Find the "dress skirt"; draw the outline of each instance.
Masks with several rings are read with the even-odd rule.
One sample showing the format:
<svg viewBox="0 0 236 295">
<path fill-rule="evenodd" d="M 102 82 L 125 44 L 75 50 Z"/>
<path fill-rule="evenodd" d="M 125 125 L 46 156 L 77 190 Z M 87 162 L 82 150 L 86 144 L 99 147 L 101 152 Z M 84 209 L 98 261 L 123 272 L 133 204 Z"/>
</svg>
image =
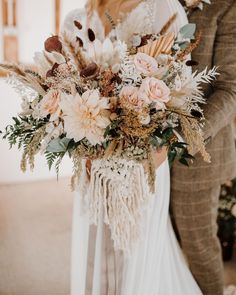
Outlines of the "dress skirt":
<svg viewBox="0 0 236 295">
<path fill-rule="evenodd" d="M 168 161 L 165 161 L 156 171 L 156 194 L 151 198 L 143 211 L 142 222 L 142 234 L 140 240 L 136 242 L 130 253 L 114 250 L 109 227 L 103 221 L 103 216 L 101 216 L 98 225 L 90 225 L 89 216 L 84 205 L 84 198 L 77 192 L 74 196 L 73 229 L 72 242 L 71 295 L 202 295 L 202 294 L 189 269 L 185 260 L 174 233 L 169 216 L 170 180 Z"/>
</svg>

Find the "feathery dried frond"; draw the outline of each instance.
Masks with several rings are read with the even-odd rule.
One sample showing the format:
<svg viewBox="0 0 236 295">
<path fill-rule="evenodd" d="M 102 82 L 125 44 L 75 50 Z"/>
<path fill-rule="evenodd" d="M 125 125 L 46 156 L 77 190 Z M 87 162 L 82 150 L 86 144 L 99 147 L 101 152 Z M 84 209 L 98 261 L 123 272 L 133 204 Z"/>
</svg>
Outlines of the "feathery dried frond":
<svg viewBox="0 0 236 295">
<path fill-rule="evenodd" d="M 191 118 L 183 116 L 180 116 L 180 122 L 185 139 L 188 144 L 187 148 L 190 154 L 195 154 L 195 152 L 200 152 L 204 160 L 205 161 L 209 163 L 211 160 L 211 158 L 208 152 L 206 151 L 205 144 L 203 136 L 202 131 L 199 126 L 199 122 L 195 118 Z"/>
<path fill-rule="evenodd" d="M 144 2 L 137 6 L 128 16 L 122 23 L 117 24 L 116 29 L 117 38 L 124 42 L 129 46 L 127 47 L 131 47 L 132 44 L 130 44 L 131 37 L 135 34 L 145 35 L 151 33 L 150 22 L 150 17 L 148 9 L 146 9 L 146 5 L 145 0 Z"/>
<path fill-rule="evenodd" d="M 24 173 L 26 171 L 27 165 L 28 164 L 30 165 L 30 169 L 33 170 L 34 168 L 34 160 L 35 156 L 40 150 L 41 143 L 42 141 L 45 136 L 45 131 L 46 127 L 45 125 L 35 131 L 35 133 L 32 139 L 28 145 L 25 148 L 24 152 L 22 156 L 21 165 L 21 169 Z"/>
<path fill-rule="evenodd" d="M 83 69 L 86 65 L 86 62 L 84 58 L 80 47 L 76 47 L 70 40 L 66 32 L 64 32 L 61 37 L 61 42 L 62 40 L 64 54 L 75 68 L 75 69 L 79 71 Z"/>
<path fill-rule="evenodd" d="M 6 71 L 9 72 L 13 73 L 19 76 L 25 77 L 25 73 L 23 68 L 19 65 L 13 63 L 11 64 L 0 64 L 0 68 L 1 68 Z"/>
<path fill-rule="evenodd" d="M 198 47 L 199 44 L 202 36 L 202 32 L 199 32 L 196 36 L 195 40 L 188 45 L 185 49 L 180 52 L 177 56 L 178 59 L 182 60 L 187 56 L 192 53 L 193 50 Z"/>
<path fill-rule="evenodd" d="M 113 30 L 116 28 L 116 24 L 114 20 L 111 15 L 110 15 L 108 11 L 105 11 L 105 15 L 108 20 L 110 23 Z"/>
<path fill-rule="evenodd" d="M 141 52 L 146 54 L 150 56 L 155 58 L 159 55 L 163 53 L 164 54 L 169 54 L 174 43 L 175 36 L 174 33 L 168 33 L 167 35 L 161 36 L 156 40 L 152 41 L 149 41 L 149 43 L 143 46 L 138 48 L 138 52 Z"/>
<path fill-rule="evenodd" d="M 176 13 L 171 17 L 170 18 L 164 25 L 160 31 L 160 35 L 162 35 L 166 33 L 171 26 L 175 21 L 177 17 L 177 13 Z"/>
<path fill-rule="evenodd" d="M 34 76 L 27 70 L 25 70 L 22 66 L 14 64 L 0 64 L 0 67 L 13 74 L 14 75 L 16 75 L 17 79 L 28 86 L 28 87 L 33 89 L 41 95 L 45 95 L 45 91 L 41 85 L 38 79 Z"/>
</svg>

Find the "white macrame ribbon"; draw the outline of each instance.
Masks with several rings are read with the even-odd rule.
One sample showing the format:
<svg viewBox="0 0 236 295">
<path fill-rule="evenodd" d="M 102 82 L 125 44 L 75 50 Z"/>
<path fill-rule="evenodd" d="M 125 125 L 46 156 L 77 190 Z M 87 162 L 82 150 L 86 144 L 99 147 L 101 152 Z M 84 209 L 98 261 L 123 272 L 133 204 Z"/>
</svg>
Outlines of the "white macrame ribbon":
<svg viewBox="0 0 236 295">
<path fill-rule="evenodd" d="M 141 233 L 142 211 L 151 195 L 149 188 L 147 177 L 144 171 L 143 165 L 137 163 L 133 161 L 129 161 L 122 159 L 113 158 L 106 160 L 97 160 L 93 161 L 91 171 L 91 178 L 89 184 L 85 179 L 80 181 L 80 187 L 82 188 L 84 197 L 89 211 L 91 224 L 92 223 L 97 225 L 101 215 L 102 214 L 104 222 L 108 225 L 111 231 L 111 236 L 114 242 L 114 248 L 117 250 L 121 250 L 129 252 L 134 242 L 140 238 Z"/>
</svg>

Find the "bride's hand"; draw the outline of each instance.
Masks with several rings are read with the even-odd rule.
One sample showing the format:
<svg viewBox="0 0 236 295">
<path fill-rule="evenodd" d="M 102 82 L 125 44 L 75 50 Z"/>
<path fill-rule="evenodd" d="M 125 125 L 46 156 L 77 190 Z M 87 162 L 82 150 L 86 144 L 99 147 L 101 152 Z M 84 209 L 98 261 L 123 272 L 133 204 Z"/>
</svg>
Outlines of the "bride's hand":
<svg viewBox="0 0 236 295">
<path fill-rule="evenodd" d="M 160 167 L 163 162 L 167 159 L 168 149 L 166 146 L 163 146 L 163 147 L 152 151 L 153 155 L 153 159 L 155 159 L 155 167 L 156 169 Z"/>
<path fill-rule="evenodd" d="M 154 160 L 155 161 L 154 164 L 155 169 L 158 169 L 165 160 L 166 160 L 168 152 L 168 148 L 165 146 L 161 147 L 163 148 L 153 149 L 152 152 L 152 157 Z M 146 160 L 143 162 L 144 168 L 147 172 L 149 169 L 148 165 L 148 161 Z"/>
<path fill-rule="evenodd" d="M 166 159 L 167 158 L 168 148 L 165 146 L 161 147 L 163 148 L 153 149 L 152 152 L 152 158 L 154 159 L 155 163 L 154 162 L 155 169 L 158 169 L 161 165 Z M 88 178 L 90 179 L 91 173 L 91 169 L 92 163 L 91 159 L 87 158 L 86 161 L 86 170 Z M 148 163 L 146 159 L 143 164 L 146 171 L 147 169 L 148 171 Z"/>
</svg>

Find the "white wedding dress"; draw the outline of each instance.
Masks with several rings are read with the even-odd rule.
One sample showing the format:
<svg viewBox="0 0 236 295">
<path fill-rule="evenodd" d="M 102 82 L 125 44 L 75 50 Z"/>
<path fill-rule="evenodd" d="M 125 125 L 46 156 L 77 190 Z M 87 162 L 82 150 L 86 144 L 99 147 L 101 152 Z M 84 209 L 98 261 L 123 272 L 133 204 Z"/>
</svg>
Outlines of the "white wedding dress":
<svg viewBox="0 0 236 295">
<path fill-rule="evenodd" d="M 154 197 L 150 199 L 148 204 L 143 213 L 142 220 L 143 234 L 141 239 L 137 242 L 129 255 L 127 255 L 120 251 L 115 251 L 113 245 L 110 234 L 110 229 L 103 221 L 103 216 L 100 216 L 100 220 L 97 226 L 90 224 L 89 216 L 84 207 L 84 199 L 79 193 L 75 193 L 74 199 L 72 254 L 71 287 L 71 295 L 201 295 L 202 293 L 191 274 L 177 241 L 170 221 L 169 214 L 170 182 L 168 161 L 166 161 L 157 169 L 156 176 L 156 192 Z M 131 14 L 143 11 L 148 7 L 153 18 L 152 28 L 153 32 L 158 32 L 166 21 L 176 12 L 178 15 L 177 20 L 172 26 L 171 30 L 177 33 L 181 27 L 187 23 L 187 17 L 180 3 L 176 0 L 151 0 L 153 7 L 148 6 L 148 1 L 139 5 Z M 70 13 L 65 22 L 63 29 L 70 34 L 77 34 L 73 24 L 74 20 L 81 20 L 81 17 L 85 17 L 85 10 L 77 10 Z M 101 28 L 101 24 L 95 22 L 96 29 Z"/>
</svg>

